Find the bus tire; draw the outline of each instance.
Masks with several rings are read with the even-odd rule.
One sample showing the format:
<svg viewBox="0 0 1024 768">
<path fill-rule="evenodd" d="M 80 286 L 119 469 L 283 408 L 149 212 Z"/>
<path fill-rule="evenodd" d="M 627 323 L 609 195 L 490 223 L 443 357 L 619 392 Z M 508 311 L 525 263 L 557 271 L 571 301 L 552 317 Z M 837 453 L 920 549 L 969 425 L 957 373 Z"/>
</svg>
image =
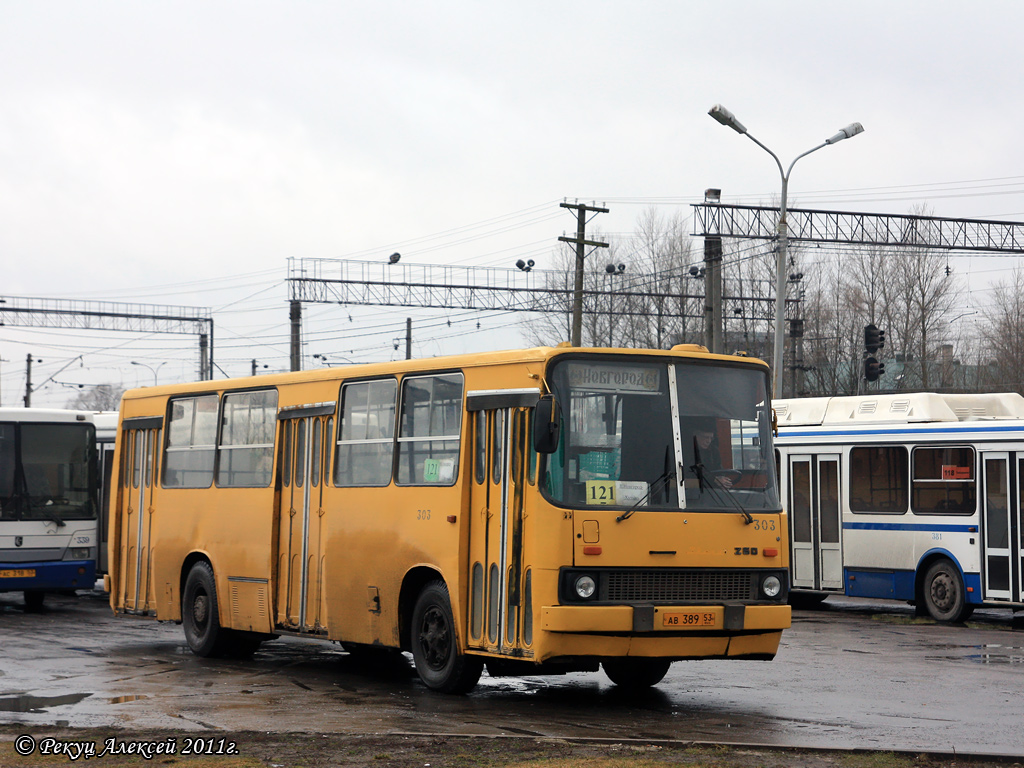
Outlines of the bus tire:
<svg viewBox="0 0 1024 768">
<path fill-rule="evenodd" d="M 660 682 L 666 675 L 671 664 L 670 660 L 655 658 L 628 657 L 624 658 L 609 659 L 602 662 L 602 667 L 607 677 L 618 687 L 629 690 L 639 690 L 649 688 Z"/>
<path fill-rule="evenodd" d="M 228 632 L 220 626 L 215 581 L 213 571 L 209 563 L 205 561 L 199 561 L 193 565 L 186 580 L 182 601 L 182 620 L 186 641 L 193 653 L 201 657 L 215 657 L 223 654 L 229 641 Z"/>
<path fill-rule="evenodd" d="M 428 688 L 445 693 L 467 693 L 476 685 L 482 672 L 483 664 L 481 659 L 459 653 L 456 629 L 450 604 L 449 592 L 444 582 L 438 580 L 428 583 L 419 594 L 412 613 L 411 636 L 411 648 L 416 671 Z"/>
<path fill-rule="evenodd" d="M 966 604 L 966 593 L 963 581 L 958 570 L 950 561 L 943 559 L 932 564 L 927 570 L 923 585 L 924 604 L 932 618 L 941 622 L 962 622 L 973 612 L 973 606 Z"/>
<path fill-rule="evenodd" d="M 45 593 L 42 591 L 31 590 L 33 591 L 25 590 L 24 595 L 25 611 L 33 613 L 42 611 L 44 606 Z"/>
</svg>

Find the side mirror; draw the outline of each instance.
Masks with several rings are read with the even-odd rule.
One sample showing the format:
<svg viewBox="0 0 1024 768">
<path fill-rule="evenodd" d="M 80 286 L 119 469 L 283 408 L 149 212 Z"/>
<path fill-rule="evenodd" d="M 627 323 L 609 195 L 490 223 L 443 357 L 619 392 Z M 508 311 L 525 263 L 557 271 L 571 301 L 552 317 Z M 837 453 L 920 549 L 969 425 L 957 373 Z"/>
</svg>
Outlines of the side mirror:
<svg viewBox="0 0 1024 768">
<path fill-rule="evenodd" d="M 541 397 L 536 406 L 534 416 L 533 445 L 536 452 L 542 454 L 550 454 L 556 451 L 559 443 L 561 419 L 561 413 L 560 408 L 551 394 Z"/>
</svg>

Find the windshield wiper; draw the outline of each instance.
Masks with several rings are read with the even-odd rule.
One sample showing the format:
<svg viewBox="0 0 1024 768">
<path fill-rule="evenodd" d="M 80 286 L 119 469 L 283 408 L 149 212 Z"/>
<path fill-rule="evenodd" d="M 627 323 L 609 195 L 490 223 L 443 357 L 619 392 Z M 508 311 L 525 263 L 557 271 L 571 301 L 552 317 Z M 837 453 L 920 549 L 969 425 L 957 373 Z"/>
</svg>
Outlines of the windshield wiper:
<svg viewBox="0 0 1024 768">
<path fill-rule="evenodd" d="M 669 468 L 651 484 L 647 493 L 642 498 L 637 501 L 625 512 L 615 518 L 616 522 L 620 522 L 632 516 L 635 511 L 649 500 L 655 493 L 659 491 L 671 480 L 675 478 L 675 469 Z"/>
<path fill-rule="evenodd" d="M 52 499 L 41 503 L 34 504 L 32 497 L 28 497 L 30 511 L 38 511 L 45 517 L 55 523 L 60 527 L 66 526 L 66 522 L 54 511 L 48 508 L 53 505 Z"/>
<path fill-rule="evenodd" d="M 701 494 L 706 490 L 720 506 L 731 506 L 742 515 L 746 525 L 752 524 L 754 520 L 751 514 L 736 501 L 727 489 L 722 489 L 725 501 L 723 503 L 723 494 L 715 485 L 713 481 L 709 482 L 705 480 L 705 468 L 700 459 L 700 451 L 694 439 L 694 453 L 696 460 L 695 464 L 690 467 L 697 477 Z"/>
</svg>

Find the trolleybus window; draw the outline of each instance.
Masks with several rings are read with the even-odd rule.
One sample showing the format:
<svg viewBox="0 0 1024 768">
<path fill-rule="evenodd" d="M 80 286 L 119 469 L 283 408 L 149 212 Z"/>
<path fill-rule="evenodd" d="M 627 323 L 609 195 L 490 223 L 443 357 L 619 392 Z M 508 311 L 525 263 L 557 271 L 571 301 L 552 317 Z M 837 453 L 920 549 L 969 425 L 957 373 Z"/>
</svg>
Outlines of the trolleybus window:
<svg viewBox="0 0 1024 768">
<path fill-rule="evenodd" d="M 912 511 L 916 514 L 956 514 L 969 515 L 974 513 L 976 508 L 976 484 L 974 470 L 974 449 L 970 447 L 939 447 L 935 448 L 914 448 L 913 456 Z"/>
<path fill-rule="evenodd" d="M 336 454 L 335 485 L 341 487 L 364 486 L 384 486 L 390 482 L 393 466 L 395 412 L 397 385 L 394 379 L 345 384 L 341 391 L 341 412 Z"/>
<path fill-rule="evenodd" d="M 276 390 L 255 391 L 224 395 L 221 436 L 218 448 L 217 485 L 229 487 L 267 487 L 272 479 L 273 448 L 278 396 Z"/>
<path fill-rule="evenodd" d="M 906 448 L 898 446 L 853 447 L 850 456 L 850 509 L 855 512 L 905 514 L 908 506 L 907 481 L 908 477 L 908 458 Z"/>
<path fill-rule="evenodd" d="M 217 394 L 171 400 L 170 407 L 170 421 L 167 433 L 167 446 L 165 452 L 163 486 L 168 487 L 197 488 L 209 487 L 213 479 L 217 425 Z"/>
<path fill-rule="evenodd" d="M 408 377 L 402 381 L 402 399 L 401 422 L 398 440 L 399 455 L 397 480 L 399 484 L 428 485 L 453 485 L 457 477 L 463 400 L 463 374 L 446 374 L 434 376 Z"/>
</svg>

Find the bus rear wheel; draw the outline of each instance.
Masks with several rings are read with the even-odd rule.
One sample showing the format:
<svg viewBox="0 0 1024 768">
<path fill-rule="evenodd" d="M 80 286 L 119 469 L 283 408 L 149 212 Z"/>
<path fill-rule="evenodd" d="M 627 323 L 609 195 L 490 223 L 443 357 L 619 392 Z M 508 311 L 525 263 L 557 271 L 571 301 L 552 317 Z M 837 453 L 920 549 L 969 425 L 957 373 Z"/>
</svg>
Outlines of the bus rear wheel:
<svg viewBox="0 0 1024 768">
<path fill-rule="evenodd" d="M 182 601 L 182 620 L 186 641 L 193 653 L 202 657 L 211 657 L 223 655 L 227 647 L 228 640 L 227 633 L 219 624 L 219 611 L 213 569 L 207 561 L 201 561 L 193 565 L 186 580 Z"/>
<path fill-rule="evenodd" d="M 956 567 L 947 560 L 940 560 L 929 567 L 924 580 L 923 589 L 924 602 L 928 613 L 937 621 L 946 622 L 960 622 L 966 620 L 973 611 L 973 606 L 966 603 L 966 594 L 963 581 Z"/>
<path fill-rule="evenodd" d="M 443 581 L 432 581 L 419 594 L 412 615 L 411 648 L 417 674 L 429 688 L 446 693 L 467 693 L 476 685 L 482 672 L 483 664 L 479 658 L 468 656 L 459 652 L 456 629 L 450 603 L 450 594 Z"/>
<path fill-rule="evenodd" d="M 654 686 L 664 678 L 671 664 L 669 660 L 655 658 L 627 657 L 628 658 L 609 659 L 602 662 L 602 668 L 610 680 L 618 687 L 630 690 L 640 690 Z"/>
</svg>

